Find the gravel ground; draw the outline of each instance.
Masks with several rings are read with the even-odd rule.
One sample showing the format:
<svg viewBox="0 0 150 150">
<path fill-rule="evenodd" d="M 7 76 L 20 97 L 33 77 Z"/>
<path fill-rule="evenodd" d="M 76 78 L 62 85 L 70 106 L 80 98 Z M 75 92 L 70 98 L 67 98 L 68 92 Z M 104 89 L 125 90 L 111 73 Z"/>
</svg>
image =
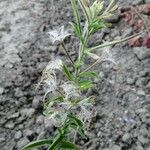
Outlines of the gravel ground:
<svg viewBox="0 0 150 150">
<path fill-rule="evenodd" d="M 50 121 L 42 115 L 41 101 L 43 94 L 42 90 L 36 92 L 35 87 L 40 77 L 42 71 L 50 59 L 58 55 L 64 59 L 64 54 L 55 46 L 50 45 L 47 33 L 48 29 L 54 26 L 67 25 L 72 18 L 70 11 L 69 1 L 61 0 L 55 0 L 54 5 L 53 6 L 51 0 L 34 0 L 30 1 L 6 0 L 1 0 L 0 3 L 0 118 L 0 144 L 1 150 L 20 150 L 22 146 L 36 139 L 40 139 L 48 137 L 52 133 L 53 129 Z M 102 79 L 97 81 L 97 88 L 96 88 L 89 92 L 97 95 L 97 103 L 96 107 L 98 111 L 98 115 L 93 121 L 93 123 L 89 132 L 89 140 L 84 144 L 85 141 L 81 141 L 82 149 L 89 150 L 150 150 L 150 49 L 143 47 L 130 48 L 126 43 L 120 46 L 110 47 L 109 49 L 114 60 L 118 65 L 116 66 L 109 63 L 104 63 L 101 65 L 95 67 L 98 71 Z M 102 39 L 106 40 L 119 39 L 132 34 L 132 29 L 124 23 L 120 21 L 117 14 L 111 21 L 114 22 L 114 27 L 103 31 L 95 35 L 93 40 L 90 41 L 90 45 L 94 44 L 97 39 L 98 43 Z M 128 1 L 119 0 L 120 4 L 123 6 L 128 6 L 131 4 L 141 4 L 145 2 L 150 3 L 150 0 L 126 0 Z M 75 55 L 76 45 L 75 47 L 70 47 L 70 54 Z M 74 43 L 73 37 L 67 44 L 68 47 Z"/>
</svg>

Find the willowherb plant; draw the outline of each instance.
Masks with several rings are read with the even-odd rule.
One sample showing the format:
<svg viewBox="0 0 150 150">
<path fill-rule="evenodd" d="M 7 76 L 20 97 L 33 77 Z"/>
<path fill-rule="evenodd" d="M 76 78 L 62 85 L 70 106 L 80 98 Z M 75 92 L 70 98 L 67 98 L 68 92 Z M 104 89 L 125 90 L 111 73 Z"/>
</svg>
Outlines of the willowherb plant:
<svg viewBox="0 0 150 150">
<path fill-rule="evenodd" d="M 89 0 L 70 0 L 74 16 L 74 22 L 71 23 L 72 29 L 76 37 L 78 37 L 80 43 L 78 52 L 77 59 L 74 61 L 68 52 L 65 46 L 64 41 L 65 38 L 71 35 L 68 31 L 64 29 L 64 26 L 55 29 L 48 32 L 50 39 L 53 44 L 57 42 L 63 49 L 73 68 L 73 71 L 70 71 L 67 65 L 63 61 L 58 58 L 49 62 L 44 71 L 41 80 L 39 84 L 44 86 L 45 90 L 45 93 L 43 101 L 44 105 L 44 114 L 51 119 L 55 119 L 57 130 L 53 138 L 49 139 L 41 140 L 33 142 L 24 147 L 22 150 L 27 150 L 37 148 L 43 146 L 47 146 L 49 150 L 70 150 L 74 149 L 77 150 L 80 148 L 75 144 L 77 135 L 81 135 L 82 138 L 86 138 L 86 131 L 87 123 L 90 119 L 96 115 L 96 110 L 94 109 L 94 105 L 95 97 L 93 96 L 86 97 L 84 93 L 89 89 L 94 87 L 93 79 L 98 77 L 95 71 L 90 71 L 95 65 L 101 62 L 106 61 L 110 61 L 116 64 L 116 63 L 112 58 L 110 53 L 108 49 L 103 49 L 104 53 L 100 56 L 94 53 L 96 50 L 122 42 L 123 42 L 135 36 L 128 37 L 124 39 L 110 42 L 107 42 L 97 46 L 88 47 L 88 42 L 90 37 L 97 31 L 111 26 L 111 24 L 106 22 L 105 20 L 113 15 L 113 12 L 117 9 L 117 5 L 114 5 L 114 0 L 110 0 L 109 5 L 104 9 L 104 0 L 95 0 L 93 3 Z M 96 61 L 84 70 L 85 60 L 89 57 Z M 80 17 L 79 6 L 81 8 L 85 18 L 84 25 L 81 21 Z M 63 73 L 66 78 L 62 80 L 58 80 L 57 72 Z M 69 137 L 69 133 L 73 131 L 73 129 L 75 133 L 74 140 L 72 143 Z"/>
</svg>

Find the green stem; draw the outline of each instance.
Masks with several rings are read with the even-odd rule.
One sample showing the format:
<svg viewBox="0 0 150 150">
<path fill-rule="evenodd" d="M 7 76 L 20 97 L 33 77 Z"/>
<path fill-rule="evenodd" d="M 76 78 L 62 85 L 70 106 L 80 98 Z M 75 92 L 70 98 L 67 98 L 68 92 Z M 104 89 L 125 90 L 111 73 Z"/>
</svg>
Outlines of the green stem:
<svg viewBox="0 0 150 150">
<path fill-rule="evenodd" d="M 111 0 L 109 5 L 107 7 L 103 13 L 104 14 L 109 11 L 109 10 L 112 6 L 115 1 L 116 0 Z"/>
<path fill-rule="evenodd" d="M 97 49 L 109 46 L 121 43 L 133 38 L 137 36 L 142 34 L 142 32 L 139 33 L 131 36 L 130 36 L 120 40 L 116 40 L 111 42 L 102 44 L 94 47 L 90 48 L 87 49 L 87 52 L 90 52 Z"/>
<path fill-rule="evenodd" d="M 84 3 L 83 0 L 78 0 L 83 11 L 83 13 L 84 13 L 86 18 L 89 23 L 90 23 L 90 19 L 87 11 Z"/>
<path fill-rule="evenodd" d="M 78 62 L 79 62 L 83 59 L 85 54 L 84 51 L 87 46 L 88 39 L 89 37 L 88 22 L 86 22 L 84 28 L 82 35 L 82 36 L 84 40 L 83 43 L 81 40 L 80 42 L 79 51 L 78 58 Z M 77 80 L 78 75 L 80 71 L 80 67 L 81 67 L 80 65 L 79 68 L 76 69 L 75 76 Z"/>
<path fill-rule="evenodd" d="M 75 65 L 73 60 L 72 59 L 65 46 L 63 42 L 61 42 L 61 45 L 67 56 L 72 64 L 72 65 L 74 68 L 75 70 Z"/>
<path fill-rule="evenodd" d="M 99 63 L 100 61 L 101 63 L 101 59 L 96 60 L 92 65 L 91 65 L 86 69 L 81 72 L 80 74 L 81 74 L 88 71 L 93 67 Z"/>
<path fill-rule="evenodd" d="M 81 34 L 81 26 L 80 21 L 80 17 L 77 4 L 77 0 L 71 0 L 71 3 L 74 15 L 75 19 L 76 22 L 79 28 Z"/>
</svg>

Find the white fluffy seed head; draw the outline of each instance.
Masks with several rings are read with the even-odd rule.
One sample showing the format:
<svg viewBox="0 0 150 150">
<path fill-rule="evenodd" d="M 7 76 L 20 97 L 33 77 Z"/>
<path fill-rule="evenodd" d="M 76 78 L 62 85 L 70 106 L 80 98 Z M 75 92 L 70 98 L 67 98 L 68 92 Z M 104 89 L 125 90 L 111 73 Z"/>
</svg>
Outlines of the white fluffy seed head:
<svg viewBox="0 0 150 150">
<path fill-rule="evenodd" d="M 58 59 L 56 59 L 51 61 L 47 64 L 47 65 L 45 69 L 45 71 L 57 70 L 61 70 L 62 68 L 62 63 L 63 65 L 62 60 Z"/>
<path fill-rule="evenodd" d="M 63 64 L 61 60 L 59 59 L 54 60 L 50 61 L 43 72 L 42 76 L 42 80 L 40 81 L 44 84 L 45 92 L 46 92 L 44 98 L 45 100 L 46 95 L 51 92 L 55 92 L 57 88 L 57 83 L 56 72 L 55 74 L 56 70 L 62 70 L 62 64 Z"/>
<path fill-rule="evenodd" d="M 80 97 L 80 90 L 79 89 L 74 83 L 70 82 L 66 82 L 62 85 L 61 86 L 61 87 L 63 90 L 65 94 L 65 99 L 68 100 L 75 97 L 75 98 Z"/>
<path fill-rule="evenodd" d="M 71 35 L 68 30 L 66 30 L 65 31 L 64 26 L 62 26 L 53 30 L 51 30 L 48 32 L 50 40 L 53 44 L 57 42 L 61 42 L 64 41 L 65 38 Z"/>
</svg>

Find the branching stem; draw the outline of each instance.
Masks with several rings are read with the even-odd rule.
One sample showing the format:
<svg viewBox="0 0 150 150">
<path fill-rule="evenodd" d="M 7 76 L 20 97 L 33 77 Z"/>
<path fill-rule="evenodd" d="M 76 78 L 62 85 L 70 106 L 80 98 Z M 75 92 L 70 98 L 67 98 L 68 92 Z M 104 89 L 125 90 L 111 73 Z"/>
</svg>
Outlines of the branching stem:
<svg viewBox="0 0 150 150">
<path fill-rule="evenodd" d="M 62 43 L 61 41 L 61 46 L 65 52 L 67 56 L 72 64 L 73 67 L 75 68 L 74 62 L 71 57 L 66 48 L 63 41 Z"/>
</svg>

